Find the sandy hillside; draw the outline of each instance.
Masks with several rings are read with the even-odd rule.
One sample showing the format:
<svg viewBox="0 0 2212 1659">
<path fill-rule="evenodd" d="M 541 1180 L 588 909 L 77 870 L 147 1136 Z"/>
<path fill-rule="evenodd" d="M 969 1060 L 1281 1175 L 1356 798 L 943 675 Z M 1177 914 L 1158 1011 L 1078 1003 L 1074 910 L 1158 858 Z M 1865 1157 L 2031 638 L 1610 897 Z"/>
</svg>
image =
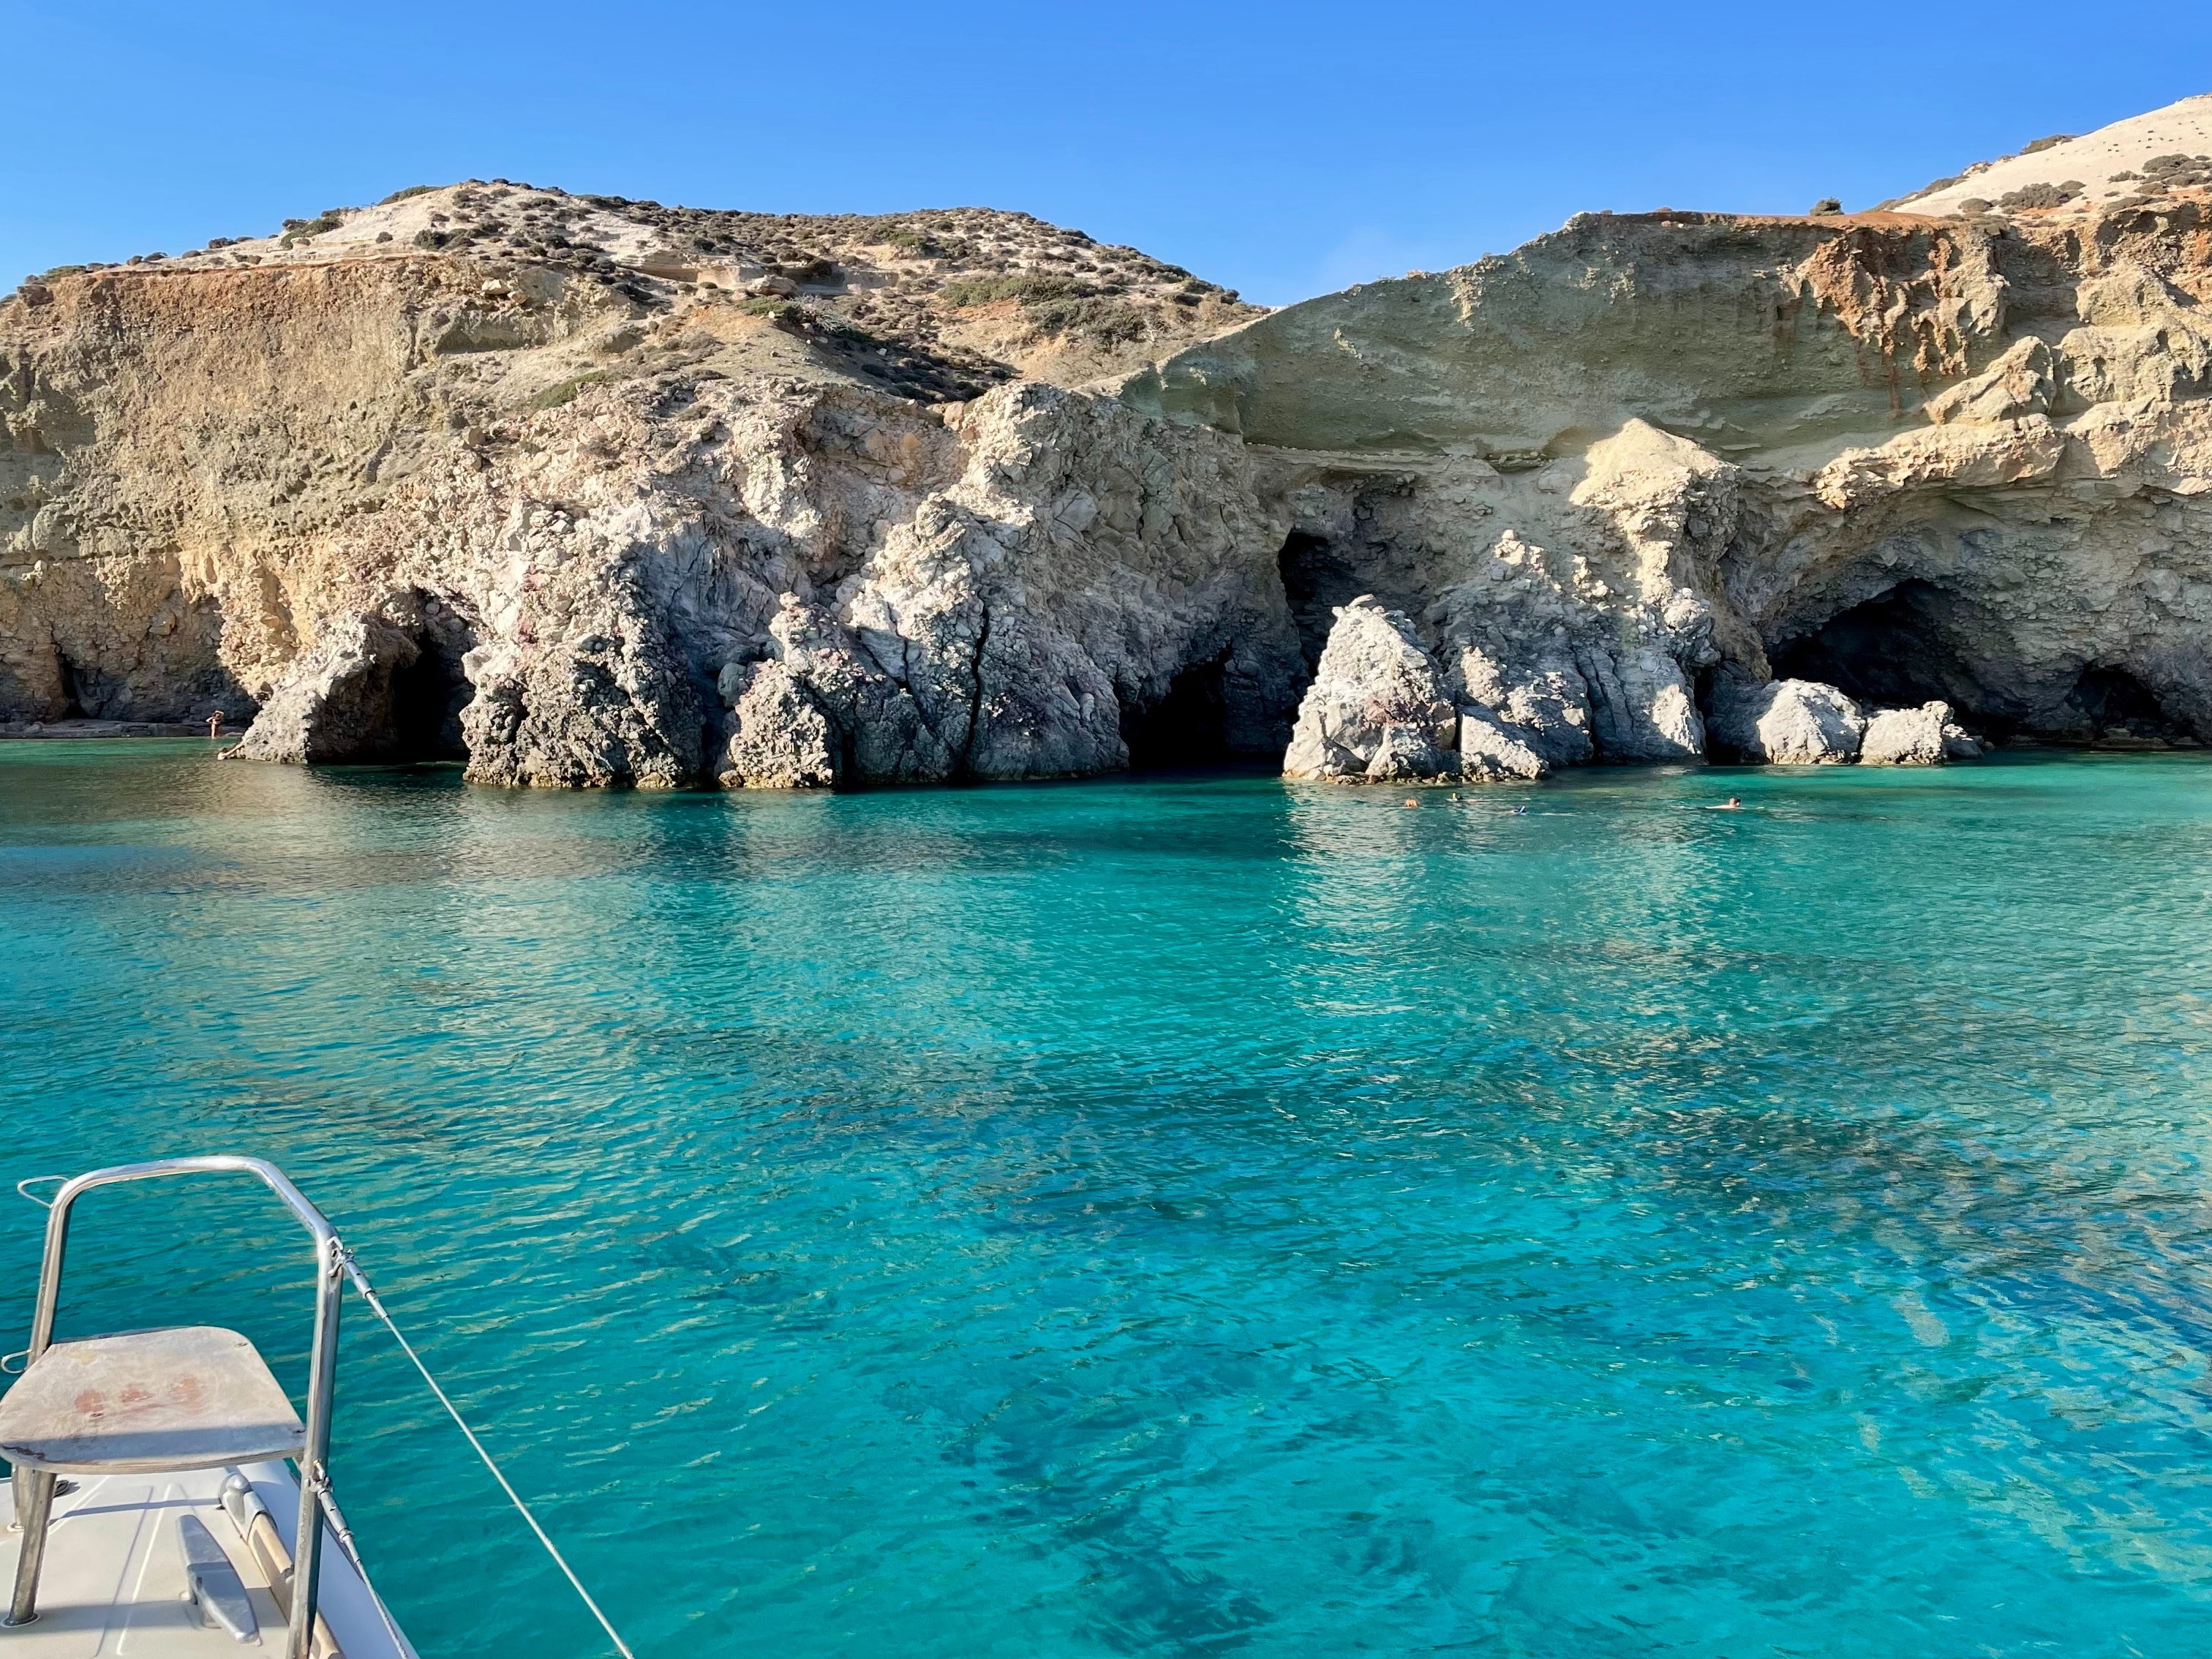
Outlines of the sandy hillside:
<svg viewBox="0 0 2212 1659">
<path fill-rule="evenodd" d="M 2084 215 L 2120 205 L 2131 198 L 2150 198 L 2212 185 L 2212 93 L 2191 97 L 2079 137 L 2040 141 L 2020 154 L 1973 165 L 1953 179 L 1939 180 L 1912 195 L 1881 204 L 1887 209 L 1917 214 L 1950 216 L 2038 210 Z"/>
<path fill-rule="evenodd" d="M 1233 293 L 1150 256 L 1021 214 L 980 209 L 926 210 L 886 215 L 784 215 L 690 209 L 490 179 L 399 191 L 373 206 L 330 209 L 264 238 L 218 238 L 189 252 L 141 254 L 121 266 L 64 266 L 29 283 L 35 295 L 59 278 L 106 271 L 137 276 L 419 266 L 427 259 L 465 263 L 489 296 L 564 294 L 637 311 L 641 320 L 678 319 L 732 339 L 768 318 L 790 339 L 761 343 L 736 366 L 862 380 L 926 402 L 963 398 L 1009 379 L 1039 379 L 1066 385 L 1111 382 L 1134 368 L 1261 313 Z"/>
</svg>

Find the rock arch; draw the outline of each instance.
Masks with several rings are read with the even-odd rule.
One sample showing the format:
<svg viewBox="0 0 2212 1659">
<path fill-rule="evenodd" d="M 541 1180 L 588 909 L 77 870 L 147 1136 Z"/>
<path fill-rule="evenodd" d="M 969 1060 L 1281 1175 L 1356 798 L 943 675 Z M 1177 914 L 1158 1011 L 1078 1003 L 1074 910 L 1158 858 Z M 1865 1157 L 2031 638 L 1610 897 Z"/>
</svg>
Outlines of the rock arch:
<svg viewBox="0 0 2212 1659">
<path fill-rule="evenodd" d="M 473 618 L 448 599 L 409 589 L 386 600 L 376 611 L 335 619 L 288 678 L 274 690 L 235 753 L 246 758 L 307 763 L 403 763 L 466 758 L 460 714 L 476 694 L 465 665 L 477 631 Z"/>
</svg>

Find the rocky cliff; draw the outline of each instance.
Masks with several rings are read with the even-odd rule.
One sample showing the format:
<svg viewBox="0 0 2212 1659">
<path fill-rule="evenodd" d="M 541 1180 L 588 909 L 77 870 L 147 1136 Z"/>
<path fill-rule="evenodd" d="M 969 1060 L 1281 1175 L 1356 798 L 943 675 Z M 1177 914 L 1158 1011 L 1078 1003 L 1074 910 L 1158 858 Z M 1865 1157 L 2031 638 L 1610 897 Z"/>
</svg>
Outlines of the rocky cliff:
<svg viewBox="0 0 2212 1659">
<path fill-rule="evenodd" d="M 1282 571 L 1310 654 L 1332 628 L 1373 628 L 1346 604 L 1359 596 L 1397 612 L 1457 710 L 1555 765 L 1591 758 L 1852 761 L 1873 716 L 1943 703 L 1936 726 L 2060 741 L 2195 744 L 2212 733 L 2212 99 L 2197 99 L 2087 139 L 2053 142 L 1984 170 L 2004 205 L 1942 180 L 1930 210 L 1767 218 L 1696 213 L 1584 216 L 1502 258 L 1329 295 L 1256 320 L 1138 376 L 1127 396 L 1146 412 L 1242 437 L 1266 498 L 1292 507 Z M 1323 772 L 1401 776 L 1357 742 Z M 1497 742 L 1464 759 L 1469 776 L 1496 769 Z M 1318 690 L 1340 705 L 1358 702 L 1358 677 Z M 1967 753 L 1964 732 L 1935 753 Z"/>
<path fill-rule="evenodd" d="M 1237 741 L 1280 744 L 1297 665 L 1272 564 L 1281 530 L 1251 494 L 1235 440 L 1149 422 L 1104 394 L 1076 392 L 1257 313 L 1188 273 L 1018 215 L 958 210 L 860 220 L 702 213 L 490 183 L 420 192 L 295 223 L 283 236 L 30 280 L 0 313 L 0 718 L 258 716 L 242 753 L 310 762 L 464 753 L 482 781 L 559 784 L 1007 777 L 1094 771 L 1124 763 L 1123 722 L 1167 698 L 1179 662 L 1217 664 Z"/>
<path fill-rule="evenodd" d="M 1594 760 L 1939 761 L 1982 737 L 2191 744 L 2212 733 L 2212 160 L 2199 100 L 2007 161 L 1994 198 L 1947 182 L 1899 210 L 1778 219 L 1680 212 L 1584 216 L 1510 254 L 1262 313 L 1181 270 L 1018 216 L 972 211 L 814 219 L 694 212 L 495 183 L 419 192 L 294 224 L 280 237 L 33 280 L 0 308 L 0 718 L 255 716 L 243 754 L 305 761 L 461 755 L 486 782 L 771 786 L 1061 775 L 1248 754 L 1312 776 L 1520 778 Z"/>
</svg>

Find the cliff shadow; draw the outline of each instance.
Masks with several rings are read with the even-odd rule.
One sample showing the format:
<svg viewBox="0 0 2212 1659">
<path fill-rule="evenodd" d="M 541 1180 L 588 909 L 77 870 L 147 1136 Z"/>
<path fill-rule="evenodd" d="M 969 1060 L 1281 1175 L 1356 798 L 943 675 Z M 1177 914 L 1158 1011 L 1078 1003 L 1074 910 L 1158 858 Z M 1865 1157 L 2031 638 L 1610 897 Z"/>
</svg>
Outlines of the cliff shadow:
<svg viewBox="0 0 2212 1659">
<path fill-rule="evenodd" d="M 2009 632 L 1967 600 L 1936 584 L 1915 577 L 1838 614 L 1809 632 L 1768 648 L 1774 675 L 1832 684 L 1869 708 L 1911 707 L 1936 699 L 1948 702 L 1969 728 L 1985 735 L 2027 737 L 2051 742 L 2147 746 L 2196 742 L 2191 726 L 2127 665 L 2111 663 L 2040 662 L 1990 654 L 1975 642 L 2010 638 Z"/>
<path fill-rule="evenodd" d="M 1125 706 L 1119 727 L 1129 753 L 1129 769 L 1135 774 L 1198 771 L 1271 771 L 1278 769 L 1295 708 L 1295 698 L 1267 695 L 1267 688 L 1238 672 L 1233 649 L 1225 648 L 1212 658 L 1184 667 L 1173 677 L 1164 692 L 1152 702 Z"/>
<path fill-rule="evenodd" d="M 1423 555 L 1419 531 L 1392 523 L 1392 514 L 1403 506 L 1395 494 L 1382 489 L 1359 496 L 1349 526 L 1337 536 L 1291 529 L 1277 555 L 1277 571 L 1309 682 L 1315 672 L 1335 621 L 1335 610 L 1365 594 L 1416 619 L 1449 576 Z"/>
<path fill-rule="evenodd" d="M 119 667 L 109 665 L 118 653 L 112 647 L 55 644 L 16 653 L 12 661 L 0 652 L 0 719 L 198 722 L 216 708 L 234 721 L 250 719 L 258 705 L 231 671 L 216 659 L 213 641 L 204 649 L 161 653 L 158 642 L 139 661 Z"/>
<path fill-rule="evenodd" d="M 1936 699 L 1948 702 L 1975 729 L 2000 732 L 2018 729 L 2029 711 L 1993 680 L 1989 665 L 1976 660 L 1966 641 L 1982 630 L 1972 626 L 1963 601 L 1929 581 L 1913 578 L 1839 613 L 1806 634 L 1768 648 L 1775 677 L 1818 681 L 1834 685 L 1866 707 L 1911 708 Z"/>
<path fill-rule="evenodd" d="M 1334 610 L 1366 592 L 1364 573 L 1349 553 L 1324 537 L 1293 529 L 1278 554 L 1277 568 L 1309 678 L 1316 672 L 1333 624 Z"/>
</svg>

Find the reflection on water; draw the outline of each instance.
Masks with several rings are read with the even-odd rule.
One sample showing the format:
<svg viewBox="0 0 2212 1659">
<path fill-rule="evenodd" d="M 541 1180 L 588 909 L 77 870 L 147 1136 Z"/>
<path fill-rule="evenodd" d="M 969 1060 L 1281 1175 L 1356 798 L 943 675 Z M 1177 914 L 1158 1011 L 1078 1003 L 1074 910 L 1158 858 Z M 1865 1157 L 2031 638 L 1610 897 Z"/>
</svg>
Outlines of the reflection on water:
<svg viewBox="0 0 2212 1659">
<path fill-rule="evenodd" d="M 216 766 L 186 745 L 0 745 L 0 919 L 5 1178 L 185 1149 L 274 1156 L 327 1206 L 641 1650 L 920 1656 L 1476 1651 L 1539 1655 L 2194 1653 L 2212 1580 L 2212 1424 L 2206 1409 L 2212 773 L 2189 757 L 2090 757 L 1913 773 L 1601 774 L 1455 803 L 1231 779 L 797 799 L 518 794 L 463 788 L 454 775 Z M 511 1645 L 587 1652 L 593 1635 L 374 1332 L 348 1333 L 337 1470 L 373 1564 L 427 1656 Z M 65 1326 L 144 1319 L 150 1298 L 244 1326 L 297 1370 L 307 1322 L 288 1224 L 222 1188 L 92 1200 Z M 0 1313 L 27 1321 L 39 1212 L 0 1208 Z"/>
</svg>

